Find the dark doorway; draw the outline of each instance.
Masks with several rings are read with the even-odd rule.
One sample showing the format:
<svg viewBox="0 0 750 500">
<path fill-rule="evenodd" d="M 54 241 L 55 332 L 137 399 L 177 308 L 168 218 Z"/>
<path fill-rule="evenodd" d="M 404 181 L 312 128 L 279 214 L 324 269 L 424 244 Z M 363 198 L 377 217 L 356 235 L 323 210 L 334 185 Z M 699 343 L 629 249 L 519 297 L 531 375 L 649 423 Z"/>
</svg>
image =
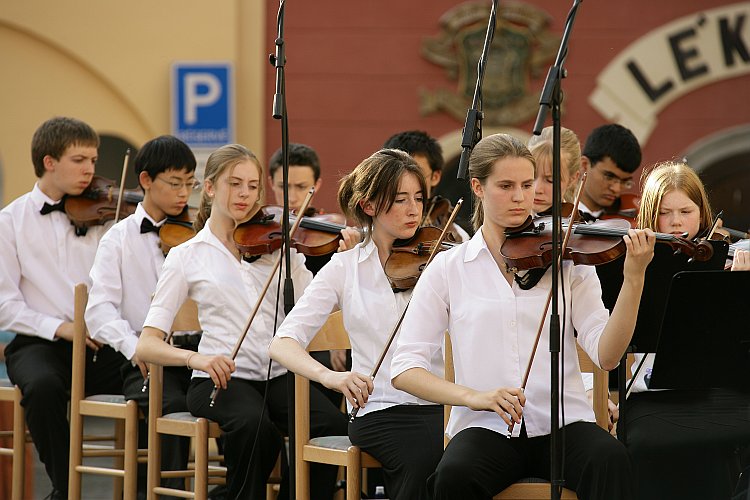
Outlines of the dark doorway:
<svg viewBox="0 0 750 500">
<path fill-rule="evenodd" d="M 113 180 L 119 185 L 122 173 L 123 163 L 126 151 L 130 147 L 131 153 L 126 175 L 125 186 L 128 189 L 133 189 L 138 187 L 138 181 L 133 169 L 133 161 L 138 150 L 134 145 L 123 139 L 114 135 L 100 134 L 100 141 L 99 154 L 96 169 L 97 175 Z"/>
<path fill-rule="evenodd" d="M 750 227 L 750 151 L 745 151 L 724 158 L 701 171 L 700 175 L 706 187 L 708 196 L 713 210 L 717 213 L 723 210 L 723 221 L 725 226 L 731 228 L 747 232 Z"/>
</svg>

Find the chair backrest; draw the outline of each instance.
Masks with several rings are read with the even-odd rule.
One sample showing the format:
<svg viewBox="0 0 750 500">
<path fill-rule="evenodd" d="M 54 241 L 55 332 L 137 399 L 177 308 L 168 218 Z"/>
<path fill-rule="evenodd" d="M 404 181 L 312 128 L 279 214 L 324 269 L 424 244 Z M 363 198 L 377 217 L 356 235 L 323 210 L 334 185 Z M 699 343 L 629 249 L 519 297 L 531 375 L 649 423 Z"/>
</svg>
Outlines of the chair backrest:
<svg viewBox="0 0 750 500">
<path fill-rule="evenodd" d="M 343 324 L 343 317 L 340 310 L 330 314 L 328 319 L 320 329 L 316 335 L 307 347 L 308 352 L 324 351 L 342 349 L 350 349 L 351 347 L 348 335 Z"/>
<path fill-rule="evenodd" d="M 78 411 L 79 401 L 85 398 L 85 380 L 86 358 L 86 339 L 87 331 L 84 318 L 84 315 L 87 304 L 88 296 L 87 285 L 80 283 L 75 286 L 74 293 L 74 316 L 73 321 L 74 335 L 72 349 L 71 404 L 71 412 Z"/>
</svg>

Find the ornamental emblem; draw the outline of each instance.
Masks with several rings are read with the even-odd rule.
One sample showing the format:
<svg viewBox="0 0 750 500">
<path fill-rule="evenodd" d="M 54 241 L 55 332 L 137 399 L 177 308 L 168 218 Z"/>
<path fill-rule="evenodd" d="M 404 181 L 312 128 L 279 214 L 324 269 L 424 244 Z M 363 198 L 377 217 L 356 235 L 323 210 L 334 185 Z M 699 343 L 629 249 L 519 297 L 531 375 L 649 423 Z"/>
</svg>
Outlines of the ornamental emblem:
<svg viewBox="0 0 750 500">
<path fill-rule="evenodd" d="M 559 46 L 560 38 L 547 33 L 550 16 L 541 10 L 523 2 L 500 2 L 494 37 L 489 53 L 482 86 L 482 109 L 484 113 L 483 125 L 492 126 L 513 125 L 525 122 L 537 114 L 540 89 L 532 94 L 529 90 L 529 81 L 542 75 L 553 61 Z M 446 12 L 440 19 L 442 34 L 423 40 L 422 53 L 427 60 L 444 67 L 449 78 L 458 81 L 457 93 L 446 89 L 438 89 L 432 92 L 425 88 L 420 88 L 420 110 L 423 116 L 444 110 L 461 122 L 465 118 L 467 109 L 471 106 L 477 75 L 477 64 L 483 47 L 491 6 L 487 1 L 462 3 Z"/>
</svg>

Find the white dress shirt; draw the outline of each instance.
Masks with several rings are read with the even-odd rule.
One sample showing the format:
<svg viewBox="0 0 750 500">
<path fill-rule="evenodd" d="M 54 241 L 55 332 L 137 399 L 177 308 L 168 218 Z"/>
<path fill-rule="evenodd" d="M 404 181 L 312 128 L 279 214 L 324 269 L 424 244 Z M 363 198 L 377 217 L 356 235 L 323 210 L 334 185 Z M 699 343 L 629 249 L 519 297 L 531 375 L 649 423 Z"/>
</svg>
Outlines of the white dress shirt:
<svg viewBox="0 0 750 500">
<path fill-rule="evenodd" d="M 133 357 L 141 328 L 148 312 L 153 294 L 165 259 L 159 245 L 159 237 L 157 232 L 140 233 L 141 222 L 146 219 L 156 226 L 160 226 L 164 221 L 157 223 L 146 212 L 140 202 L 134 214 L 114 225 L 101 239 L 90 275 L 92 283 L 85 315 L 86 323 L 92 338 L 109 345 L 129 359 Z"/>
<path fill-rule="evenodd" d="M 352 349 L 352 371 L 369 375 L 380 356 L 391 333 L 410 297 L 411 291 L 394 293 L 383 270 L 376 245 L 370 240 L 347 251 L 334 254 L 328 264 L 321 269 L 304 295 L 296 305 L 277 332 L 277 336 L 293 338 L 306 348 L 333 310 L 341 309 L 345 328 L 349 336 Z M 394 388 L 391 383 L 390 366 L 394 345 L 392 345 L 374 380 L 374 389 L 365 407 L 358 412 L 358 416 L 400 404 L 433 404 Z M 430 370 L 442 376 L 443 370 L 442 350 L 438 349 L 429 361 Z"/>
<path fill-rule="evenodd" d="M 90 285 L 89 272 L 94 259 L 99 240 L 112 223 L 90 227 L 85 236 L 76 236 L 74 227 L 63 212 L 55 211 L 43 216 L 39 213 L 45 202 L 53 205 L 58 202 L 47 197 L 36 184 L 31 192 L 25 194 L 13 201 L 0 212 L 0 329 L 53 340 L 58 327 L 64 322 L 73 321 L 74 299 L 74 286 L 79 283 Z"/>
<path fill-rule="evenodd" d="M 252 263 L 238 260 L 209 229 L 210 219 L 204 228 L 190 240 L 170 250 L 164 264 L 144 326 L 150 326 L 166 332 L 170 331 L 175 315 L 188 296 L 197 303 L 200 323 L 203 331 L 199 347 L 200 354 L 230 356 L 280 252 L 264 256 Z M 277 301 L 277 281 L 273 280 L 237 356 L 235 377 L 258 381 L 266 380 L 269 360 L 268 347 L 273 336 L 274 320 L 277 313 L 279 325 L 284 318 L 284 300 Z M 300 296 L 312 279 L 312 275 L 304 265 L 305 257 L 292 250 L 292 276 L 296 298 Z M 271 368 L 271 379 L 283 374 L 287 371 L 274 361 Z M 194 369 L 193 377 L 208 377 L 207 373 Z M 282 264 L 281 269 L 283 280 L 284 268 Z"/>
<path fill-rule="evenodd" d="M 551 273 L 547 273 L 533 289 L 523 291 L 514 281 L 512 287 L 505 279 L 493 258 L 480 229 L 470 241 L 438 255 L 419 280 L 399 338 L 391 369 L 393 378 L 409 369 L 420 367 L 430 371 L 430 360 L 440 347 L 446 329 L 451 333 L 456 383 L 480 391 L 490 391 L 501 387 L 518 388 L 522 382 L 551 282 Z M 566 314 L 564 323 L 560 297 L 561 327 L 565 331 L 561 371 L 564 381 L 565 424 L 580 421 L 595 421 L 594 414 L 584 390 L 573 333 L 574 327 L 578 332 L 578 341 L 597 366 L 599 339 L 608 319 L 608 312 L 601 302 L 601 288 L 594 268 L 589 266 L 574 266 L 567 261 L 563 267 Z M 525 425 L 529 438 L 551 433 L 550 414 L 549 312 L 525 392 L 527 400 L 524 409 Z M 482 427 L 507 435 L 507 425 L 495 412 L 473 411 L 466 407 L 454 407 L 446 433 L 451 436 L 468 427 Z M 521 426 L 515 425 L 513 436 L 519 435 Z"/>
</svg>

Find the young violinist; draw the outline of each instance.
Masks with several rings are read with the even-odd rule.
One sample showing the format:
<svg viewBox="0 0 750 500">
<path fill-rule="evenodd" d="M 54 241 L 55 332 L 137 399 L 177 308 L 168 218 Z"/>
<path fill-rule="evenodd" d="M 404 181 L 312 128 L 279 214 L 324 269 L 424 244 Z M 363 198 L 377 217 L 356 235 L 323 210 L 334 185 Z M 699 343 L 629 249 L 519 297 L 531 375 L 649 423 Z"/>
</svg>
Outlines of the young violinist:
<svg viewBox="0 0 750 500">
<path fill-rule="evenodd" d="M 539 136 L 533 135 L 528 142 L 528 147 L 535 159 L 536 167 L 536 176 L 534 182 L 534 189 L 533 212 L 538 215 L 543 214 L 548 215 L 552 205 L 553 185 L 552 159 L 553 155 L 553 127 L 545 127 Z M 562 127 L 560 136 L 561 164 L 561 190 L 563 201 L 571 204 L 574 199 L 574 191 L 581 174 L 581 150 L 578 138 L 572 130 Z"/>
<path fill-rule="evenodd" d="M 109 225 L 92 226 L 80 236 L 64 211 L 65 198 L 80 195 L 90 184 L 94 175 L 100 138 L 88 124 L 73 118 L 57 117 L 46 121 L 35 132 L 32 141 L 32 162 L 38 180 L 31 191 L 10 203 L 0 213 L 0 329 L 15 332 L 16 336 L 5 350 L 9 378 L 22 390 L 26 422 L 41 460 L 54 488 L 48 498 L 57 499 L 67 498 L 68 481 L 69 437 L 67 411 L 70 387 L 74 305 L 73 290 L 77 283 L 90 284 L 89 273 L 99 241 Z M 86 357 L 86 393 L 119 393 L 123 388 L 119 370 L 124 360 L 120 354 L 88 338 Z M 94 350 L 98 350 L 97 361 L 93 362 Z"/>
<path fill-rule="evenodd" d="M 696 499 L 729 498 L 737 478 L 734 452 L 737 447 L 748 443 L 725 439 L 728 434 L 750 428 L 750 405 L 747 398 L 722 389 L 698 390 L 649 390 L 649 383 L 655 355 L 637 353 L 632 368 L 636 378 L 626 404 L 625 421 L 627 431 L 627 446 L 633 461 L 638 497 L 644 500 L 669 498 Z M 664 162 L 644 173 L 645 179 L 638 216 L 638 226 L 693 239 L 704 234 L 712 227 L 712 212 L 703 183 L 695 172 L 684 162 Z M 667 251 L 668 260 L 676 265 L 687 262 L 687 257 Z M 700 370 L 700 347 L 696 346 L 696 359 L 685 361 Z M 746 270 L 744 258 L 734 270 Z M 688 267 L 675 267 L 675 272 Z"/>
<path fill-rule="evenodd" d="M 390 351 L 373 381 L 369 376 L 411 295 L 411 290 L 393 291 L 383 268 L 396 240 L 412 239 L 419 227 L 427 188 L 422 173 L 413 159 L 400 150 L 382 149 L 363 161 L 342 180 L 338 193 L 339 203 L 343 212 L 370 230 L 367 238 L 352 250 L 334 255 L 329 263 L 320 271 L 283 324 L 270 348 L 271 357 L 295 372 L 343 393 L 350 409 L 359 408 L 357 416 L 349 426 L 349 436 L 352 442 L 382 462 L 387 495 L 392 499 L 405 500 L 427 499 L 426 479 L 433 471 L 442 453 L 442 406 L 434 405 L 392 387 L 389 373 Z M 305 349 L 331 312 L 339 308 L 352 345 L 352 371 L 338 372 L 328 369 L 309 356 Z M 442 371 L 442 355 L 439 349 L 428 360 L 435 371 Z"/>
<path fill-rule="evenodd" d="M 441 147 L 437 140 L 423 131 L 413 131 L 397 132 L 384 143 L 383 148 L 399 149 L 408 153 L 418 164 L 426 180 L 427 189 L 426 196 L 427 202 L 423 219 L 423 224 L 436 225 L 442 228 L 441 221 L 446 220 L 450 214 L 449 208 L 452 208 L 448 200 L 437 195 L 433 196 L 433 192 L 441 181 L 444 162 Z M 459 242 L 468 240 L 470 236 L 461 226 L 454 222 L 450 229 L 450 233 L 455 241 Z"/>
<path fill-rule="evenodd" d="M 257 158 L 243 146 L 234 144 L 221 147 L 212 153 L 207 161 L 199 211 L 194 225 L 199 232 L 190 240 L 172 249 L 166 258 L 147 317 L 136 348 L 136 355 L 141 361 L 158 363 L 167 366 L 185 366 L 194 372 L 187 394 L 187 405 L 192 414 L 217 421 L 223 431 L 228 493 L 231 499 L 265 499 L 266 483 L 284 445 L 282 433 L 287 427 L 287 398 L 285 369 L 269 360 L 267 347 L 273 335 L 275 321 L 284 319 L 283 304 L 277 300 L 276 288 L 272 286 L 262 300 L 260 310 L 234 361 L 229 356 L 241 333 L 280 252 L 263 255 L 249 262 L 242 258 L 234 243 L 233 234 L 237 224 L 247 221 L 259 210 L 263 194 L 263 171 Z M 188 296 L 196 302 L 203 332 L 197 352 L 177 348 L 163 341 L 179 308 Z M 314 387 L 311 391 L 311 435 L 342 435 L 346 427 L 345 416 Z M 314 498 L 330 499 L 333 493 L 336 471 L 332 466 L 321 466 L 312 472 Z M 292 276 L 296 294 L 301 294 L 312 278 L 304 265 L 304 257 L 292 250 Z M 212 407 L 210 396 L 215 385 L 220 388 Z M 286 495 L 287 482 L 283 480 L 281 496 Z"/>
<path fill-rule="evenodd" d="M 138 337 L 148 310 L 165 258 L 159 244 L 159 230 L 169 217 L 178 217 L 186 210 L 189 196 L 196 186 L 195 176 L 196 160 L 190 148 L 176 137 L 165 135 L 150 140 L 139 150 L 134 160 L 134 169 L 145 195 L 133 214 L 114 225 L 101 239 L 90 275 L 92 284 L 85 316 L 86 323 L 92 338 L 115 349 L 127 359 L 122 368 L 124 382 L 122 390 L 127 400 L 136 400 L 144 415 L 148 416 L 148 392 L 142 390 L 148 373 L 146 364 L 135 354 Z M 164 414 L 187 411 L 185 396 L 191 373 L 183 367 L 169 367 L 164 372 Z M 163 439 L 162 470 L 183 470 L 187 467 L 190 439 L 166 435 Z M 197 348 L 197 335 L 175 335 L 173 344 L 187 348 Z M 138 490 L 146 491 L 146 473 L 144 464 L 139 469 Z M 139 437 L 140 447 L 147 448 L 147 430 L 143 425 Z M 170 481 L 164 480 L 164 486 L 179 488 L 185 483 L 177 478 Z"/>
<path fill-rule="evenodd" d="M 483 138 L 472 151 L 469 168 L 475 204 L 473 222 L 477 231 L 470 241 L 438 255 L 423 273 L 414 291 L 390 369 L 394 386 L 427 400 L 454 405 L 446 433 L 452 438 L 428 484 L 434 499 L 488 499 L 524 476 L 549 478 L 550 410 L 550 358 L 540 352 L 533 364 L 525 390 L 519 389 L 552 280 L 549 271 L 533 289 L 521 290 L 500 256 L 507 229 L 521 225 L 532 211 L 535 171 L 534 158 L 522 142 L 504 133 Z M 565 433 L 564 468 L 565 487 L 575 490 L 580 499 L 606 498 L 610 499 L 633 498 L 630 463 L 624 446 L 594 423 L 594 414 L 584 392 L 575 345 L 576 340 L 598 366 L 608 370 L 614 368 L 632 336 L 646 266 L 652 257 L 655 238 L 651 231 L 631 230 L 624 239 L 627 248 L 625 283 L 611 318 L 602 304 L 600 286 L 592 266 L 574 266 L 566 260 L 562 267 L 564 296 L 562 376 L 565 421 L 561 421 Z M 446 330 L 451 333 L 456 383 L 450 382 L 430 369 L 430 356 L 439 350 Z M 549 344 L 549 315 L 540 341 L 542 346 Z M 512 437 L 507 427 L 514 421 Z"/>
<path fill-rule="evenodd" d="M 637 139 L 629 129 L 617 124 L 607 124 L 594 129 L 587 138 L 582 152 L 581 165 L 582 172 L 589 172 L 581 197 L 579 212 L 595 219 L 607 214 L 620 215 L 624 218 L 633 219 L 637 211 L 632 196 L 627 196 L 628 202 L 624 202 L 623 191 L 633 188 L 633 174 L 641 164 L 641 150 Z"/>
</svg>

